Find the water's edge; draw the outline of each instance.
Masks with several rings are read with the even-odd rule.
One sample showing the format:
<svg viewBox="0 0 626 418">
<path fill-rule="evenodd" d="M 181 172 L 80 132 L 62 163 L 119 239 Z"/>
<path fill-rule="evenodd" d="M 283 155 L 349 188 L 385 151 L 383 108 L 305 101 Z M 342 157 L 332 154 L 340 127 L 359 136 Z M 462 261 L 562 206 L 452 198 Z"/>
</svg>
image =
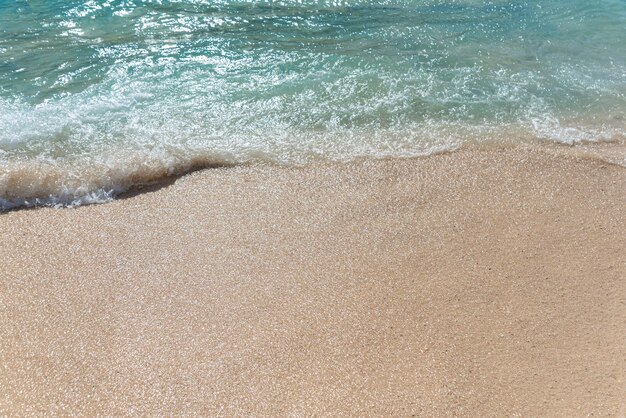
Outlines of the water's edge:
<svg viewBox="0 0 626 418">
<path fill-rule="evenodd" d="M 266 160 L 247 161 L 239 163 L 198 159 L 168 172 L 162 172 L 153 177 L 146 177 L 140 181 L 115 185 L 110 188 L 95 189 L 84 194 L 72 194 L 43 196 L 30 199 L 12 199 L 0 198 L 0 214 L 21 210 L 27 210 L 41 208 L 75 208 L 86 205 L 108 203 L 114 200 L 127 199 L 144 193 L 153 192 L 172 185 L 180 178 L 195 172 L 211 169 L 226 169 L 259 166 L 305 168 L 312 165 L 323 164 L 348 164 L 364 160 L 413 159 L 429 158 L 451 153 L 472 151 L 485 152 L 515 148 L 529 148 L 536 152 L 546 152 L 585 159 L 626 169 L 626 145 L 615 142 L 576 144 L 561 144 L 542 141 L 522 142 L 513 140 L 505 142 L 499 140 L 495 141 L 467 142 L 447 149 L 434 150 L 430 153 L 400 156 L 360 156 L 344 160 L 321 159 L 311 160 L 298 164 L 289 164 Z"/>
</svg>

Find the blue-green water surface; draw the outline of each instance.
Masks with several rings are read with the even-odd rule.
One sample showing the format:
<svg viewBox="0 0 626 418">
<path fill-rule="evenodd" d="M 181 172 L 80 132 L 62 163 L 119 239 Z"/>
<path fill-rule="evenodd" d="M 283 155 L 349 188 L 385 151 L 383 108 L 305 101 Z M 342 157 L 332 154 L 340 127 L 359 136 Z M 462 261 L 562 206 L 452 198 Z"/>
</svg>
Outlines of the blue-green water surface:
<svg viewBox="0 0 626 418">
<path fill-rule="evenodd" d="M 623 141 L 626 134 L 626 0 L 530 0 L 526 1 L 430 0 L 338 1 L 80 0 L 0 0 L 0 204 L 3 208 L 32 203 L 74 203 L 104 200 L 129 187 L 204 164 L 264 160 L 293 165 L 314 159 L 346 160 L 360 156 L 411 156 L 455 148 L 468 141 L 496 141 L 500 138 L 564 142 Z"/>
</svg>

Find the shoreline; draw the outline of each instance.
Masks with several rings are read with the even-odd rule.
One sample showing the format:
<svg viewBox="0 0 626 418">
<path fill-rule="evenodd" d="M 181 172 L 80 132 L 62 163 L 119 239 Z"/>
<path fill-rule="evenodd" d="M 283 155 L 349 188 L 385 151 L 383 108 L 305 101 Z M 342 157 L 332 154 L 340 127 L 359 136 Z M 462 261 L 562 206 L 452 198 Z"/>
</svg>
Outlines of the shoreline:
<svg viewBox="0 0 626 418">
<path fill-rule="evenodd" d="M 516 148 L 536 150 L 540 152 L 550 152 L 577 157 L 587 157 L 597 159 L 609 164 L 626 167 L 626 141 L 617 139 L 607 142 L 587 142 L 568 144 L 516 137 L 515 140 L 502 138 L 462 143 L 443 149 L 433 149 L 422 154 L 418 152 L 405 155 L 356 156 L 348 158 L 313 159 L 296 162 L 282 162 L 271 160 L 252 160 L 236 162 L 218 156 L 198 155 L 185 161 L 179 158 L 171 166 L 166 162 L 150 157 L 142 165 L 126 167 L 127 173 L 119 166 L 117 170 L 101 167 L 85 167 L 80 177 L 73 175 L 71 179 L 65 178 L 72 169 L 67 172 L 59 168 L 42 165 L 29 168 L 25 166 L 17 170 L 5 167 L 4 178 L 0 188 L 0 216 L 8 211 L 47 207 L 58 208 L 66 207 L 71 208 L 88 205 L 107 203 L 128 196 L 134 196 L 145 190 L 152 190 L 169 186 L 181 178 L 197 171 L 221 168 L 267 166 L 281 168 L 303 168 L 322 165 L 347 164 L 368 160 L 378 161 L 419 159 L 457 152 L 474 152 Z M 143 158 L 135 155 L 135 164 Z M 3 174 L 0 169 L 0 179 Z"/>
<path fill-rule="evenodd" d="M 527 146 L 460 150 L 424 157 L 313 163 L 303 167 L 252 165 L 197 171 L 158 187 L 103 204 L 64 209 L 14 210 L 0 214 L 0 261 L 0 414 L 122 414 L 283 415 L 287 414 L 406 415 L 618 415 L 626 413 L 626 328 L 626 169 L 570 148 Z"/>
</svg>

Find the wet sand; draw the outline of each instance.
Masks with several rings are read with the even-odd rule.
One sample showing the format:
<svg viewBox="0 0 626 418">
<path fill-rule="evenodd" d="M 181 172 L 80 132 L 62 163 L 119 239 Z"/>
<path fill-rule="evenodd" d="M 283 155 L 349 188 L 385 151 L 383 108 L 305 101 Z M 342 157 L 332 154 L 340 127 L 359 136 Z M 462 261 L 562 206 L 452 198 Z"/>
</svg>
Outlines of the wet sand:
<svg viewBox="0 0 626 418">
<path fill-rule="evenodd" d="M 23 415 L 64 414 L 287 415 L 444 415 L 623 416 L 626 412 L 626 169 L 564 150 L 532 147 L 463 151 L 425 158 L 316 164 L 302 168 L 256 166 L 205 170 L 188 175 L 168 186 L 107 204 L 68 209 L 17 210 L 0 216 L 0 414 Z"/>
</svg>

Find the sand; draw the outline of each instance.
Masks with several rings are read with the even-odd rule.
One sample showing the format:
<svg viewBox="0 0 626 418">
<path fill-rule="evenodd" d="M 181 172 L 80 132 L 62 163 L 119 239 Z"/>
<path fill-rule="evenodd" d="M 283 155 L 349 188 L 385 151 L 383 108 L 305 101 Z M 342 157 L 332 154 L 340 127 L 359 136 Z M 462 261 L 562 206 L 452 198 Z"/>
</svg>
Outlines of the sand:
<svg viewBox="0 0 626 418">
<path fill-rule="evenodd" d="M 183 177 L 170 185 L 106 204 L 69 209 L 18 210 L 0 215 L 0 414 L 19 415 L 69 414 L 76 415 L 303 415 L 624 416 L 626 412 L 626 169 L 563 149 L 524 147 L 470 150 L 418 159 L 365 160 L 349 163 L 319 163 L 299 168 L 256 166 L 204 170 Z"/>
</svg>

